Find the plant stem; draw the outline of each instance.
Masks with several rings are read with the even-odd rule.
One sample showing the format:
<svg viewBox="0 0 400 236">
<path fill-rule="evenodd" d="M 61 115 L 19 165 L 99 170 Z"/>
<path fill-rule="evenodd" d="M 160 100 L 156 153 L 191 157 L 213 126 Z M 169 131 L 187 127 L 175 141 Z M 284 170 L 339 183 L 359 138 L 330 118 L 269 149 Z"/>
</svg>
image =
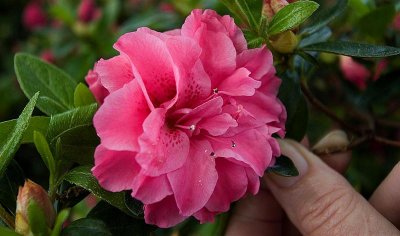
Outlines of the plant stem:
<svg viewBox="0 0 400 236">
<path fill-rule="evenodd" d="M 7 212 L 6 209 L 2 208 L 4 207 L 0 205 L 0 218 L 3 222 L 7 224 L 7 226 L 8 226 L 13 229 L 15 228 L 15 221 L 14 217 Z"/>
<path fill-rule="evenodd" d="M 345 129 L 355 134 L 361 134 L 360 130 L 348 124 L 318 100 L 312 93 L 309 89 L 304 80 L 302 79 L 300 83 L 302 91 L 310 103 L 316 108 L 321 111 L 330 118 L 336 122 Z"/>
<path fill-rule="evenodd" d="M 398 141 L 390 140 L 383 137 L 378 136 L 374 136 L 373 139 L 377 142 L 388 145 L 389 146 L 397 147 L 400 148 L 400 142 Z"/>
</svg>

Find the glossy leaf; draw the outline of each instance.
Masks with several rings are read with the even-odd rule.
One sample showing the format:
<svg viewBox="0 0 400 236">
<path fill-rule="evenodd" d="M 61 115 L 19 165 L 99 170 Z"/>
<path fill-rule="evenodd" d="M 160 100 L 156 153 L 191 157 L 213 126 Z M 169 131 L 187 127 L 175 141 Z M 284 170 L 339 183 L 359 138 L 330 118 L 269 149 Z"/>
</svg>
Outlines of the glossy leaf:
<svg viewBox="0 0 400 236">
<path fill-rule="evenodd" d="M 318 31 L 323 28 L 331 22 L 337 17 L 344 12 L 348 4 L 348 0 L 338 0 L 337 2 L 336 0 L 336 5 L 331 8 L 327 9 L 321 9 L 317 11 L 315 15 L 312 16 L 309 20 L 310 20 L 309 27 L 307 27 L 302 30 L 301 29 L 301 34 L 312 34 Z"/>
<path fill-rule="evenodd" d="M 302 23 L 309 17 L 313 14 L 314 11 L 318 9 L 319 4 L 313 1 L 297 1 L 286 6 L 278 12 L 276 14 L 271 21 L 268 30 L 269 35 L 274 35 L 294 28 Z"/>
<path fill-rule="evenodd" d="M 92 125 L 92 121 L 94 114 L 97 109 L 97 104 L 93 104 L 88 106 L 76 108 L 72 110 L 59 114 L 52 116 L 50 122 L 47 134 L 47 138 L 50 144 L 53 144 L 57 138 L 61 137 L 64 134 L 80 127 Z"/>
<path fill-rule="evenodd" d="M 37 102 L 37 106 L 40 110 L 48 115 L 52 115 L 66 111 L 74 107 L 74 100 L 73 96 L 76 85 L 76 82 L 67 74 L 58 68 L 41 60 L 38 58 L 28 54 L 23 53 L 19 53 L 15 55 L 14 64 L 18 81 L 22 90 L 29 99 L 37 92 L 40 91 L 40 95 Z"/>
<path fill-rule="evenodd" d="M 59 212 L 55 221 L 55 223 L 52 231 L 50 236 L 59 236 L 61 232 L 62 228 L 62 227 L 64 223 L 68 218 L 70 213 L 70 209 L 64 209 Z"/>
<path fill-rule="evenodd" d="M 18 149 L 21 143 L 22 138 L 24 133 L 28 127 L 31 116 L 37 100 L 40 93 L 36 93 L 31 99 L 26 106 L 17 120 L 15 126 L 8 136 L 6 142 L 0 148 L 0 177 L 2 177 L 7 167 L 11 161 L 14 155 Z"/>
<path fill-rule="evenodd" d="M 49 117 L 40 116 L 36 116 L 30 118 L 28 126 L 23 134 L 22 138 L 21 143 L 32 143 L 33 141 L 33 133 L 35 130 L 40 132 L 42 133 L 46 133 L 50 121 Z M 11 133 L 17 121 L 17 119 L 6 121 L 0 123 L 0 147 L 7 139 L 7 135 Z"/>
<path fill-rule="evenodd" d="M 54 174 L 55 172 L 56 167 L 54 158 L 51 151 L 46 139 L 43 134 L 37 131 L 34 131 L 34 143 L 37 150 L 46 166 L 49 170 L 51 174 Z"/>
<path fill-rule="evenodd" d="M 118 209 L 103 201 L 101 201 L 91 210 L 87 216 L 89 218 L 99 219 L 103 221 L 107 226 L 113 235 L 124 236 L 141 236 L 152 235 L 152 233 L 156 228 L 156 227 L 149 225 L 145 223 L 144 219 L 139 219 L 131 217 L 126 214 Z"/>
<path fill-rule="evenodd" d="M 87 236 L 91 235 L 102 236 L 112 236 L 112 234 L 109 230 L 104 222 L 97 219 L 83 218 L 78 220 L 74 221 L 67 227 L 62 231 L 61 236 Z"/>
<path fill-rule="evenodd" d="M 48 232 L 48 228 L 46 224 L 46 216 L 44 212 L 40 207 L 36 201 L 32 200 L 29 202 L 28 211 L 28 220 L 31 231 L 34 235 L 42 236 L 46 236 Z"/>
<path fill-rule="evenodd" d="M 144 208 L 143 203 L 138 200 L 133 198 L 130 193 L 129 191 L 125 192 L 124 199 L 125 205 L 130 212 L 135 216 L 141 218 L 145 217 L 144 216 Z"/>
<path fill-rule="evenodd" d="M 400 48 L 393 47 L 380 45 L 374 45 L 370 44 L 353 42 L 343 41 L 338 41 L 336 42 L 326 42 L 314 44 L 307 46 L 302 49 L 305 51 L 314 51 L 331 53 L 349 56 L 356 57 L 374 58 L 387 57 L 396 55 L 400 55 Z"/>
<path fill-rule="evenodd" d="M 96 103 L 96 101 L 92 93 L 87 86 L 82 83 L 80 83 L 76 86 L 74 94 L 74 103 L 75 107 L 79 107 L 94 104 L 92 103 Z"/>
<path fill-rule="evenodd" d="M 293 73 L 287 73 L 281 76 L 282 82 L 279 93 L 279 97 L 284 104 L 286 108 L 287 112 L 286 131 L 286 137 L 301 141 L 305 134 L 307 129 L 308 123 L 308 109 L 306 101 L 303 94 L 302 94 L 300 86 L 297 75 Z"/>
<path fill-rule="evenodd" d="M 95 178 L 91 173 L 91 167 L 87 166 L 81 166 L 75 168 L 65 175 L 64 179 L 69 182 L 76 185 L 81 187 L 89 191 L 99 198 L 107 202 L 121 210 L 129 214 L 129 210 L 126 208 L 124 198 L 124 192 L 113 193 L 105 190 L 100 186 Z"/>
<path fill-rule="evenodd" d="M 288 177 L 298 176 L 300 174 L 299 173 L 292 160 L 289 158 L 283 155 L 279 156 L 281 157 L 276 158 L 276 161 L 274 166 L 270 167 L 268 167 L 267 172 L 273 173 L 281 176 Z"/>
</svg>

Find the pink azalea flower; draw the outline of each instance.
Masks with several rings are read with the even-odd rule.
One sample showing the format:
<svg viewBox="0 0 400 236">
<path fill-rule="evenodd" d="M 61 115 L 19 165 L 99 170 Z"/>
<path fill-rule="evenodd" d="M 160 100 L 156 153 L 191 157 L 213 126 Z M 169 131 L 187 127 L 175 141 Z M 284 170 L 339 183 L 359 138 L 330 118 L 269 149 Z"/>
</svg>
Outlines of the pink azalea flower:
<svg viewBox="0 0 400 236">
<path fill-rule="evenodd" d="M 41 3 L 39 1 L 31 0 L 26 6 L 23 13 L 23 23 L 26 28 L 30 30 L 32 30 L 45 26 L 47 22 L 47 18 L 42 7 Z"/>
<path fill-rule="evenodd" d="M 194 10 L 180 29 L 160 34 L 145 27 L 121 36 L 113 47 L 121 54 L 108 60 L 99 60 L 85 79 L 101 105 L 94 118 L 94 125 L 102 142 L 95 151 L 95 167 L 91 170 L 103 188 L 112 191 L 132 190 L 132 196 L 144 203 L 145 219 L 147 223 L 167 227 L 175 225 L 192 215 L 202 222 L 212 221 L 215 215 L 228 210 L 231 202 L 238 200 L 247 193 L 256 194 L 260 186 L 259 178 L 280 154 L 279 146 L 272 134 L 284 135 L 285 108 L 277 97 L 280 81 L 276 76 L 271 52 L 265 47 L 250 50 L 242 33 L 230 16 L 220 16 L 212 10 Z"/>
<path fill-rule="evenodd" d="M 367 84 L 366 85 L 367 80 L 371 75 L 370 71 L 363 65 L 357 62 L 350 57 L 346 56 L 340 56 L 340 68 L 345 78 L 356 85 L 360 90 L 364 90 L 366 88 Z"/>
<path fill-rule="evenodd" d="M 392 24 L 392 26 L 395 30 L 400 31 L 400 13 L 397 13 L 394 18 Z"/>
<path fill-rule="evenodd" d="M 42 51 L 40 55 L 41 59 L 46 61 L 50 63 L 54 63 L 55 61 L 55 57 L 53 53 L 50 49 L 45 49 L 47 50 Z"/>
</svg>

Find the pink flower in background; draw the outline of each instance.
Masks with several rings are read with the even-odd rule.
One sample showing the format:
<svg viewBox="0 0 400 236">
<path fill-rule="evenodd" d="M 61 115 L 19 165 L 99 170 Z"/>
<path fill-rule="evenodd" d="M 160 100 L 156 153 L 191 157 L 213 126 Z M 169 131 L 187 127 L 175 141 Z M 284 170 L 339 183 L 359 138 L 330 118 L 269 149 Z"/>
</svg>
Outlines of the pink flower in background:
<svg viewBox="0 0 400 236">
<path fill-rule="evenodd" d="M 100 13 L 100 9 L 98 9 L 96 5 L 95 0 L 82 0 L 78 8 L 78 17 L 81 22 L 87 23 L 92 21 L 100 17 L 101 11 Z"/>
<path fill-rule="evenodd" d="M 175 225 L 192 215 L 202 222 L 212 221 L 215 215 L 228 210 L 231 202 L 238 200 L 247 193 L 256 194 L 259 188 L 259 178 L 280 154 L 279 144 L 271 135 L 276 134 L 284 137 L 285 108 L 277 97 L 280 81 L 276 76 L 271 52 L 265 47 L 250 50 L 242 33 L 230 16 L 220 16 L 212 10 L 194 10 L 186 20 L 182 29 L 161 33 L 145 28 L 121 36 L 113 47 L 121 54 L 108 60 L 99 60 L 86 79 L 97 99 L 102 104 L 94 118 L 94 125 L 102 142 L 95 151 L 95 167 L 91 170 L 103 188 L 112 191 L 132 190 L 132 196 L 144 203 L 146 223 L 167 227 Z"/>
<path fill-rule="evenodd" d="M 346 56 L 340 56 L 340 68 L 345 78 L 356 85 L 359 89 L 363 90 L 365 89 L 367 85 L 366 84 L 367 80 L 371 75 L 370 71 L 363 65 L 357 62 L 350 57 Z"/>
<path fill-rule="evenodd" d="M 32 30 L 45 26 L 47 22 L 47 18 L 42 5 L 39 1 L 31 0 L 26 6 L 23 13 L 23 23 L 26 28 L 30 30 Z"/>
<path fill-rule="evenodd" d="M 55 62 L 55 58 L 53 52 L 49 49 L 45 49 L 47 50 L 42 51 L 40 55 L 40 57 L 41 59 L 46 61 L 50 63 L 54 63 Z"/>
<path fill-rule="evenodd" d="M 350 57 L 346 56 L 340 56 L 340 68 L 343 74 L 346 79 L 354 84 L 361 90 L 366 89 L 368 80 L 371 79 L 374 81 L 378 80 L 382 74 L 387 69 L 389 63 L 387 59 L 382 59 L 376 62 L 375 69 L 373 75 L 367 67 L 362 64 L 357 62 Z"/>
<path fill-rule="evenodd" d="M 395 30 L 400 31 L 400 13 L 397 13 L 393 20 L 392 25 Z"/>
</svg>

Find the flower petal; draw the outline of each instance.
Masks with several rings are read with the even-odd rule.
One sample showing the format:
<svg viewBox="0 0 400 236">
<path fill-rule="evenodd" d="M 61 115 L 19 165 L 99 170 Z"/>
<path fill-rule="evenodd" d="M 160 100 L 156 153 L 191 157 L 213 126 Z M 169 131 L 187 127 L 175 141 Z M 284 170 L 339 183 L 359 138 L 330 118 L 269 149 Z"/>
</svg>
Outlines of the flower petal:
<svg viewBox="0 0 400 236">
<path fill-rule="evenodd" d="M 232 75 L 222 81 L 218 86 L 218 90 L 219 90 L 221 94 L 224 94 L 232 96 L 251 96 L 255 94 L 256 89 L 260 87 L 261 86 L 261 82 L 253 79 L 254 78 L 249 77 L 250 73 L 246 68 L 241 68 L 237 70 L 232 74 Z"/>
<path fill-rule="evenodd" d="M 161 201 L 153 204 L 149 204 L 144 206 L 145 221 L 148 224 L 153 224 L 159 226 L 157 227 L 166 228 L 171 227 L 181 222 L 187 218 L 187 216 L 182 216 L 180 213 L 173 196 L 168 196 Z"/>
<path fill-rule="evenodd" d="M 130 81 L 134 79 L 129 59 L 123 55 L 119 55 L 107 60 L 100 59 L 95 65 L 94 69 L 98 74 L 99 78 L 101 82 L 107 90 L 111 93 L 121 88 Z"/>
<path fill-rule="evenodd" d="M 139 86 L 136 80 L 132 80 L 121 89 L 109 95 L 105 100 L 103 105 L 99 109 L 95 115 L 93 120 L 97 133 L 101 140 L 103 146 L 110 150 L 123 151 L 139 151 L 138 138 L 143 132 L 142 124 L 150 111 L 142 91 Z"/>
<path fill-rule="evenodd" d="M 218 213 L 216 212 L 212 212 L 206 209 L 207 208 L 202 208 L 202 209 L 195 213 L 194 214 L 193 216 L 200 221 L 201 225 L 202 224 L 209 222 L 214 222 L 215 216 Z"/>
<path fill-rule="evenodd" d="M 238 124 L 237 124 L 236 120 L 232 118 L 232 116 L 226 113 L 223 113 L 209 118 L 203 119 L 198 123 L 197 128 L 207 130 L 210 135 L 215 136 L 219 136 L 225 134 L 228 129 L 232 127 L 237 127 Z"/>
<path fill-rule="evenodd" d="M 141 201 L 145 204 L 150 204 L 158 202 L 165 198 L 167 196 L 173 194 L 172 189 L 166 175 L 163 175 L 155 177 L 147 176 L 140 174 L 138 178 L 136 178 L 141 180 L 137 181 L 133 184 L 131 196 Z"/>
<path fill-rule="evenodd" d="M 132 65 L 132 69 L 135 77 L 139 82 L 144 93 L 148 95 L 154 107 L 158 107 L 162 104 L 171 100 L 176 96 L 176 85 L 174 68 L 171 57 L 164 42 L 158 37 L 143 30 L 138 32 L 128 33 L 121 36 L 114 46 L 117 50 L 129 57 Z"/>
<path fill-rule="evenodd" d="M 130 189 L 132 184 L 140 170 L 140 166 L 136 163 L 135 158 L 136 153 L 127 151 L 118 151 L 108 150 L 100 144 L 96 149 L 94 156 L 95 160 L 95 167 L 92 168 L 92 172 L 93 174 L 99 182 L 100 185 L 108 191 L 117 192 L 124 190 Z M 114 173 L 120 173 L 117 175 Z"/>
<path fill-rule="evenodd" d="M 255 129 L 250 129 L 252 130 L 247 130 L 235 136 L 227 138 L 217 137 L 219 138 L 209 137 L 208 141 L 209 140 L 213 148 L 216 156 L 221 157 L 232 158 L 242 162 L 246 164 L 254 170 L 259 176 L 263 175 L 265 170 L 269 165 L 271 161 L 272 157 L 272 152 L 271 148 L 268 143 L 265 136 Z"/>
<path fill-rule="evenodd" d="M 273 66 L 273 60 L 272 53 L 265 47 L 246 50 L 239 54 L 237 58 L 237 65 L 240 69 L 240 67 L 244 67 L 251 71 L 250 77 L 255 78 L 253 79 L 260 80 L 264 75 L 269 75 L 268 77 L 272 77 L 270 75 L 275 74 L 275 70 Z"/>
<path fill-rule="evenodd" d="M 201 209 L 208 201 L 215 187 L 218 177 L 215 167 L 215 162 L 214 157 L 211 156 L 212 148 L 208 141 L 202 140 L 191 140 L 190 151 L 186 163 L 179 169 L 168 174 L 168 178 L 170 181 L 180 213 L 183 215 L 189 216 Z"/>
<path fill-rule="evenodd" d="M 189 151 L 189 138 L 183 131 L 168 128 L 165 124 L 165 116 L 166 110 L 159 108 L 153 111 L 144 122 L 143 127 L 144 131 L 143 135 L 139 138 L 140 147 L 140 151 L 136 157 L 138 163 L 143 168 L 144 174 L 151 176 L 158 176 L 175 170 L 181 167 L 186 161 Z"/>
<path fill-rule="evenodd" d="M 239 199 L 246 193 L 248 182 L 246 172 L 244 167 L 230 161 L 224 158 L 216 158 L 216 167 L 218 174 L 218 180 L 216 186 L 212 195 L 206 205 L 207 209 L 212 212 L 224 212 L 229 210 L 231 202 L 235 201 Z"/>
</svg>

